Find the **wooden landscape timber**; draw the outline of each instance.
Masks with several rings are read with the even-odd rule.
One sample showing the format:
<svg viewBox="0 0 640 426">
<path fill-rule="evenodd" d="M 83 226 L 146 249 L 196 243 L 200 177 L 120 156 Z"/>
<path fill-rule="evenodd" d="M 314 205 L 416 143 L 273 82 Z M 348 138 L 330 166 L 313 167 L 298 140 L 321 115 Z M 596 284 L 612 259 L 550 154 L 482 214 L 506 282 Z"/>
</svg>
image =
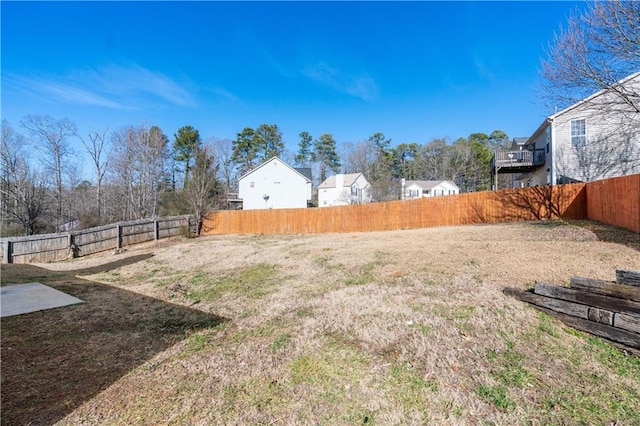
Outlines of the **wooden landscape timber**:
<svg viewBox="0 0 640 426">
<path fill-rule="evenodd" d="M 616 270 L 616 281 L 621 284 L 624 284 L 636 286 L 640 286 L 640 273 L 635 271 L 623 270 Z"/>
<path fill-rule="evenodd" d="M 615 282 L 579 277 L 572 277 L 571 279 L 570 288 L 579 289 L 590 292 L 620 298 L 624 298 L 639 302 L 640 302 L 640 295 L 637 290 L 637 289 L 632 286 Z"/>
<path fill-rule="evenodd" d="M 640 354 L 640 295 L 640 272 L 625 270 L 616 270 L 616 282 L 612 282 L 572 276 L 569 288 L 541 283 L 537 283 L 532 291 L 522 291 L 518 289 L 508 288 L 503 291 L 508 294 L 522 301 L 532 304 L 537 308 L 559 319 L 569 326 L 609 340 L 617 344 L 633 349 L 636 355 Z"/>
</svg>

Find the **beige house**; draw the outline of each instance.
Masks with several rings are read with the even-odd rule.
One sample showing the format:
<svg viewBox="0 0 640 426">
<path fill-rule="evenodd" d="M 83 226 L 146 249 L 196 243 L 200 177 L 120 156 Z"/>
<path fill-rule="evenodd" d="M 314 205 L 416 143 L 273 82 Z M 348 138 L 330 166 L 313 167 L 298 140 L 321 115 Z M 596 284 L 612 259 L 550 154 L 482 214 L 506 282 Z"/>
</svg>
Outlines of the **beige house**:
<svg viewBox="0 0 640 426">
<path fill-rule="evenodd" d="M 367 203 L 371 202 L 371 188 L 369 183 L 362 173 L 356 173 L 352 174 L 339 174 L 331 176 L 319 185 L 318 190 L 318 207 L 325 207 Z"/>
<path fill-rule="evenodd" d="M 495 183 L 498 174 L 507 173 L 512 174 L 513 186 L 519 187 L 547 185 L 579 181 L 585 182 L 630 174 L 640 173 L 640 115 L 632 105 L 621 103 L 618 96 L 610 91 L 602 90 L 546 118 L 529 138 L 523 143 L 518 144 L 514 143 L 509 151 L 497 151 L 492 161 L 492 174 Z M 640 96 L 640 71 L 627 77 L 618 83 L 618 87 L 623 88 L 625 92 Z"/>
</svg>

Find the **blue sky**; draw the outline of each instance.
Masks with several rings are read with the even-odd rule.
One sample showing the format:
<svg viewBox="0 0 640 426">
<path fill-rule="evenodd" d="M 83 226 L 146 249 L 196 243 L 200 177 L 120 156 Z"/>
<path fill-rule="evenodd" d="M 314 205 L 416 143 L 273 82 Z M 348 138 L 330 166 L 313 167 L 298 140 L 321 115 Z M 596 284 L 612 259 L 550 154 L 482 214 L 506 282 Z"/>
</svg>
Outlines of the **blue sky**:
<svg viewBox="0 0 640 426">
<path fill-rule="evenodd" d="M 580 2 L 13 2 L 1 1 L 1 28 L 2 114 L 15 128 L 26 114 L 45 114 L 74 121 L 82 133 L 131 124 L 158 125 L 171 140 L 179 127 L 192 124 L 204 138 L 232 139 L 245 127 L 256 127 L 263 123 L 279 125 L 288 149 L 295 151 L 301 130 L 316 136 L 330 132 L 339 143 L 360 141 L 379 131 L 392 139 L 392 144 L 429 141 L 439 137 L 455 138 L 500 129 L 512 137 L 530 135 L 549 112 L 538 99 L 536 87 L 541 59 L 554 34 Z"/>
</svg>

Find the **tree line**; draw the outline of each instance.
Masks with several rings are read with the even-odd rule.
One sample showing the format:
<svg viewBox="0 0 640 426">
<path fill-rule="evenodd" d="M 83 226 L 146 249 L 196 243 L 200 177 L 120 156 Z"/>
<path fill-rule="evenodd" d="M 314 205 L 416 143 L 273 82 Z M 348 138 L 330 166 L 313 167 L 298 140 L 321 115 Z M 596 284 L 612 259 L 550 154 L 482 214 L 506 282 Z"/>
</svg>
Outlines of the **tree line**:
<svg viewBox="0 0 640 426">
<path fill-rule="evenodd" d="M 66 118 L 55 119 L 47 115 L 28 115 L 21 120 L 18 130 L 6 120 L 2 120 L 0 155 L 0 199 L 2 236 L 62 231 L 80 227 L 84 228 L 113 222 L 168 215 L 194 214 L 200 231 L 202 224 L 202 217 L 206 210 L 213 207 L 223 192 L 217 176 L 217 168 L 212 146 L 203 142 L 197 129 L 186 125 L 174 133 L 173 144 L 158 126 L 127 125 L 111 132 L 107 129 L 80 134 L 72 121 Z M 74 138 L 80 141 L 91 160 L 92 181 L 83 179 L 78 153 L 73 150 L 71 142 Z"/>
<path fill-rule="evenodd" d="M 489 186 L 489 162 L 494 148 L 503 146 L 508 140 L 507 134 L 498 130 L 490 134 L 476 133 L 452 142 L 437 139 L 423 145 L 416 143 L 402 143 L 394 147 L 386 136 L 377 132 L 362 142 L 341 144 L 340 150 L 331 133 L 324 133 L 315 138 L 304 130 L 300 135 L 296 153 L 286 151 L 282 133 L 275 123 L 243 128 L 233 141 L 211 138 L 204 141 L 197 129 L 190 125 L 182 126 L 170 139 L 157 125 L 127 125 L 112 131 L 107 128 L 82 135 L 70 119 L 56 119 L 47 115 L 28 115 L 22 119 L 17 128 L 3 119 L 0 155 L 0 194 L 3 236 L 59 231 L 79 227 L 89 227 L 112 222 L 169 215 L 194 214 L 201 228 L 203 215 L 207 210 L 227 208 L 228 194 L 237 190 L 237 179 L 273 156 L 279 156 L 292 165 L 312 168 L 316 186 L 333 173 L 363 173 L 371 183 L 375 200 L 382 201 L 400 198 L 400 178 L 420 180 L 424 179 L 453 180 L 465 191 L 486 190 Z M 83 179 L 78 153 L 71 148 L 74 139 L 79 141 L 90 159 L 92 174 L 91 180 Z"/>
</svg>

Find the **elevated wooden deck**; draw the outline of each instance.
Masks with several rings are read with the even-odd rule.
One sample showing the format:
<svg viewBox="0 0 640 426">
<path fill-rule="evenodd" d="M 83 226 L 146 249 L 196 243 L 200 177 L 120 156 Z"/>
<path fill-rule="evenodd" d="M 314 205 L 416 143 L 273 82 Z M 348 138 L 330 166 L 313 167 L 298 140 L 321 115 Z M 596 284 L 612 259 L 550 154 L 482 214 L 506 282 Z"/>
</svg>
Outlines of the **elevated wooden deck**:
<svg viewBox="0 0 640 426">
<path fill-rule="evenodd" d="M 538 150 L 501 151 L 495 151 L 491 164 L 493 173 L 521 173 L 534 171 L 545 164 L 545 149 L 540 149 Z"/>
</svg>

